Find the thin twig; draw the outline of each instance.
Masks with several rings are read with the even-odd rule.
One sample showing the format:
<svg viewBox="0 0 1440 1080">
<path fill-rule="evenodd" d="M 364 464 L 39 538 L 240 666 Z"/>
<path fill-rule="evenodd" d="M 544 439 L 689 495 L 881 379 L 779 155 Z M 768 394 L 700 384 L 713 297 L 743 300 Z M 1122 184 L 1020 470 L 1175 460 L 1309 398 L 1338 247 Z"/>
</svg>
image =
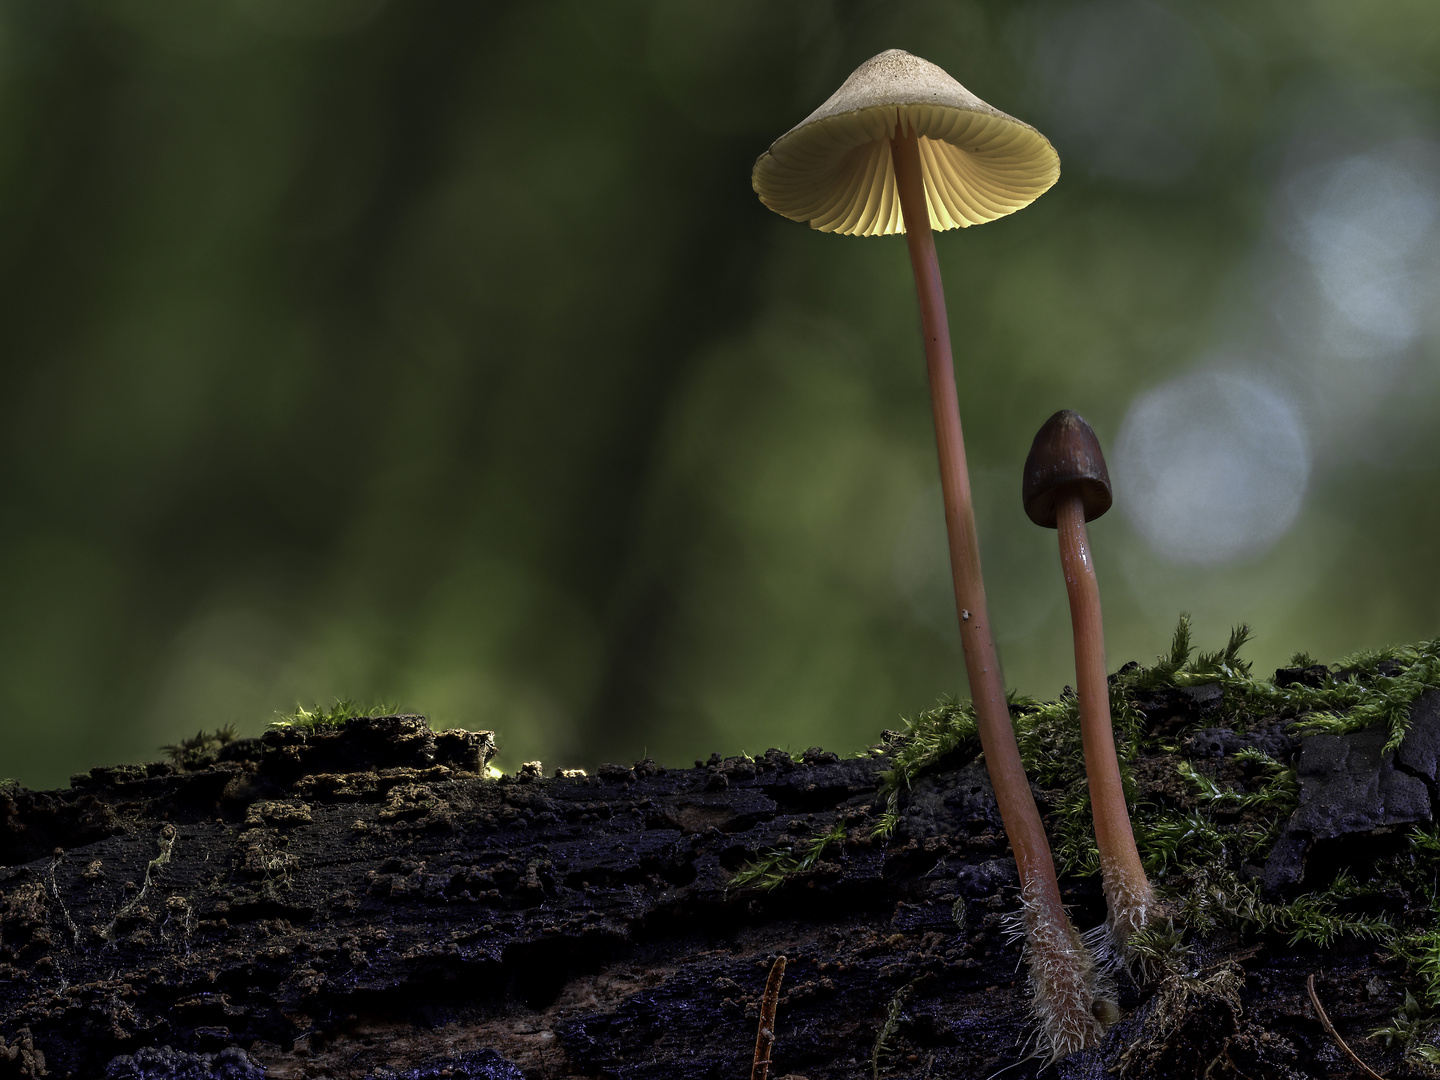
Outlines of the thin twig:
<svg viewBox="0 0 1440 1080">
<path fill-rule="evenodd" d="M 770 969 L 760 1007 L 760 1016 L 752 1067 L 751 1080 L 766 1080 L 771 1062 L 771 1053 L 775 1040 L 774 1025 L 780 987 L 786 966 L 785 955 L 779 955 Z"/>
<path fill-rule="evenodd" d="M 1315 975 L 1311 973 L 1307 980 L 1307 987 L 1310 999 L 1324 1028 L 1351 1060 L 1368 1076 L 1376 1080 L 1386 1080 L 1364 1063 L 1343 1039 L 1336 1030 L 1321 1003 L 1314 986 Z"/>
</svg>

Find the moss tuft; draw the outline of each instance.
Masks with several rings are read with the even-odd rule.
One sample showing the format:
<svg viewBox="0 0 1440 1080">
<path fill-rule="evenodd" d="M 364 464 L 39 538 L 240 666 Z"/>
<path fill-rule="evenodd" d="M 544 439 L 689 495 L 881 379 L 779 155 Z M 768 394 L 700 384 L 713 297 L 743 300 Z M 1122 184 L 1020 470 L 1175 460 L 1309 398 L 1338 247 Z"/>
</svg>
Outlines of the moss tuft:
<svg viewBox="0 0 1440 1080">
<path fill-rule="evenodd" d="M 1326 670 L 1305 653 L 1292 655 L 1289 666 L 1309 670 L 1307 680 L 1284 685 L 1254 676 L 1242 653 L 1251 633 L 1243 624 L 1232 630 L 1222 649 L 1196 652 L 1189 617 L 1181 614 L 1168 649 L 1148 667 L 1130 663 L 1111 677 L 1111 703 L 1119 761 L 1139 852 L 1153 885 L 1173 916 L 1172 924 L 1144 932 L 1131 946 L 1143 967 L 1166 986 L 1174 982 L 1176 1001 L 1214 991 L 1184 974 L 1190 942 L 1225 930 L 1251 942 L 1277 936 L 1293 946 L 1327 949 L 1343 938 L 1373 940 L 1408 967 L 1409 1005 L 1374 1037 L 1402 1041 L 1412 1062 L 1440 1058 L 1440 877 L 1440 833 L 1428 828 L 1412 828 L 1406 850 L 1378 862 L 1359 881 L 1347 871 L 1286 903 L 1266 898 L 1257 875 L 1299 799 L 1295 766 L 1250 746 L 1219 757 L 1186 757 L 1187 736 L 1203 727 L 1247 732 L 1346 733 L 1384 723 L 1393 748 L 1404 736 L 1413 703 L 1425 691 L 1440 687 L 1440 640 L 1355 654 Z M 1071 877 L 1099 874 L 1074 695 L 1052 702 L 1011 696 L 1012 715 L 1026 773 L 1048 793 L 1046 821 L 1058 867 Z M 980 753 L 974 714 L 968 703 L 944 702 L 887 736 L 881 748 L 892 760 L 880 780 L 885 809 L 871 836 L 884 841 L 892 835 L 909 788 L 925 770 Z M 843 822 L 828 834 L 762 856 L 733 879 L 732 885 L 774 889 L 847 840 Z M 1182 690 L 1208 685 L 1220 689 L 1199 712 Z M 1418 921 L 1403 914 L 1419 908 L 1434 914 Z"/>
<path fill-rule="evenodd" d="M 361 708 L 353 699 L 338 699 L 328 708 L 315 705 L 308 709 L 298 704 L 293 712 L 280 715 L 270 724 L 270 729 L 286 729 L 310 732 L 338 726 L 353 718 L 396 715 L 398 708 L 390 703 L 380 702 L 368 708 Z"/>
<path fill-rule="evenodd" d="M 871 835 L 875 839 L 884 840 L 890 837 L 898 820 L 897 811 L 901 795 L 919 774 L 952 753 L 962 751 L 971 756 L 979 752 L 978 726 L 972 704 L 946 701 L 906 722 L 906 730 L 891 735 L 889 747 L 893 766 L 881 773 L 881 794 L 887 805 Z"/>
<path fill-rule="evenodd" d="M 767 891 L 780 887 L 789 877 L 810 870 L 832 844 L 843 844 L 846 837 L 846 823 L 842 818 L 829 833 L 803 841 L 790 848 L 777 849 L 762 855 L 736 873 L 728 885 L 734 888 L 752 888 Z"/>
<path fill-rule="evenodd" d="M 225 725 L 212 732 L 199 731 L 195 736 L 161 747 L 173 764 L 185 770 L 200 769 L 214 763 L 221 749 L 236 738 L 236 732 L 233 726 Z"/>
</svg>

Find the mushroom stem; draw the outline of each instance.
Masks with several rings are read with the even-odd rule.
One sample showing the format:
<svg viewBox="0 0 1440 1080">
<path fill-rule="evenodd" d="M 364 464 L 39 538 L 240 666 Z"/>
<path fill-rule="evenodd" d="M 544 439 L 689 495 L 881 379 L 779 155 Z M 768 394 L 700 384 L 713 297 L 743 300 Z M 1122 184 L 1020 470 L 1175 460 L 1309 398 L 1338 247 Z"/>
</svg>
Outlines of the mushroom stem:
<svg viewBox="0 0 1440 1080">
<path fill-rule="evenodd" d="M 1071 610 L 1082 743 L 1111 937 L 1122 948 L 1131 935 L 1148 923 L 1157 911 L 1155 898 L 1136 848 L 1117 761 L 1110 708 L 1099 591 L 1090 549 L 1081 489 L 1077 483 L 1058 490 L 1054 503 L 1061 561 Z"/>
<path fill-rule="evenodd" d="M 945 301 L 924 187 L 918 137 L 900 122 L 891 139 L 893 165 L 919 303 L 961 640 L 980 740 L 1001 817 L 1017 865 L 1026 922 L 1026 945 L 1042 1021 L 1054 1056 L 1062 1056 L 1097 1041 L 1101 1029 L 1090 1013 L 1088 959 L 1063 907 L 1048 841 L 1020 759 L 987 610 L 964 446 Z"/>
</svg>

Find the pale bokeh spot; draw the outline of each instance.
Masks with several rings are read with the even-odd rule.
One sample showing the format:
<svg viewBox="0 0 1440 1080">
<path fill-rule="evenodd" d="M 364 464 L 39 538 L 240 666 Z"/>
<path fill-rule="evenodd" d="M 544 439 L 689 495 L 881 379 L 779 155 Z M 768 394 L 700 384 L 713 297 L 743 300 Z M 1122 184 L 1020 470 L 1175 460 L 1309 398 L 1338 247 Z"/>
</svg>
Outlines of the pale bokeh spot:
<svg viewBox="0 0 1440 1080">
<path fill-rule="evenodd" d="M 1153 550 L 1176 563 L 1219 564 L 1261 552 L 1285 533 L 1301 508 L 1310 473 L 1309 447 L 1297 413 L 1289 398 L 1248 376 L 1213 371 L 1185 375 L 1136 398 L 1123 422 L 1111 464 L 1117 504 Z"/>
</svg>

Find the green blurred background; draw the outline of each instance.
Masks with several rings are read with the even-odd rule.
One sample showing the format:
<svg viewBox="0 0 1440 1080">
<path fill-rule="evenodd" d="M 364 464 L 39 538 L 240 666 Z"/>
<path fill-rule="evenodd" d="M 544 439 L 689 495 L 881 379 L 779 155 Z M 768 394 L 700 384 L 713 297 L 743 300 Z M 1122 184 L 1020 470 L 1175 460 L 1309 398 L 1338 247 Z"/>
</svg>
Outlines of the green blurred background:
<svg viewBox="0 0 1440 1080">
<path fill-rule="evenodd" d="M 445 725 L 497 729 L 505 769 L 538 756 L 550 767 L 819 745 L 848 751 L 964 686 L 948 585 L 924 367 L 904 240 L 825 236 L 764 210 L 749 187 L 754 158 L 876 51 L 900 46 L 940 64 L 984 99 L 1041 127 L 1063 158 L 1060 184 L 1016 216 L 939 236 L 992 610 L 1010 686 L 1048 698 L 1074 677 L 1054 534 L 1029 525 L 1018 502 L 1019 469 L 1036 427 L 1061 406 L 1087 416 L 1110 454 L 1118 510 L 1092 526 L 1113 666 L 1161 651 L 1182 608 L 1206 648 L 1249 620 L 1258 671 L 1305 649 L 1319 658 L 1436 634 L 1440 458 L 1440 15 L 1432 0 L 1022 3 L 1011 0 L 389 0 L 6 0 L 0 7 L 0 411 L 0 774 L 43 788 L 96 764 L 156 758 L 160 744 L 227 723 L 250 736 L 297 703 L 388 699 Z"/>
</svg>

